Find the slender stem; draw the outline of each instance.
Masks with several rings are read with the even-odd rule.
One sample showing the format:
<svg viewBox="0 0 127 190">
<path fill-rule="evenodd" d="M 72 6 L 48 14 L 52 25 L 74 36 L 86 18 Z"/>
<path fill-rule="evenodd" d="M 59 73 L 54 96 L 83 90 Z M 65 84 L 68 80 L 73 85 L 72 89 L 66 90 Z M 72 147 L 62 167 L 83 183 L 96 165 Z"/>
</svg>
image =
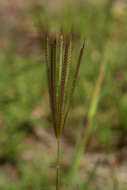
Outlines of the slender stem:
<svg viewBox="0 0 127 190">
<path fill-rule="evenodd" d="M 70 175 L 71 178 L 74 178 L 79 168 L 81 160 L 83 155 L 86 150 L 87 142 L 88 144 L 89 137 L 91 133 L 92 127 L 92 120 L 88 120 L 87 125 L 86 123 L 86 127 L 87 128 L 83 129 L 82 134 L 83 132 L 83 136 L 81 135 L 78 146 L 77 147 L 76 153 L 74 159 L 71 170 Z"/>
<path fill-rule="evenodd" d="M 60 152 L 61 154 L 60 147 L 60 139 L 57 139 L 57 154 L 56 167 L 56 190 L 59 190 L 60 188 L 60 154 L 61 156 Z"/>
<path fill-rule="evenodd" d="M 75 155 L 74 160 L 72 167 L 70 176 L 71 176 L 72 179 L 73 177 L 77 172 L 79 168 L 82 157 L 86 149 L 87 144 L 90 136 L 92 132 L 93 126 L 93 124 L 94 118 L 97 112 L 98 104 L 102 88 L 102 86 L 105 76 L 106 69 L 107 63 L 106 54 L 107 56 L 107 47 L 109 46 L 106 46 L 105 52 L 106 52 L 104 56 L 103 61 L 101 65 L 100 71 L 96 84 L 92 99 L 88 114 L 88 119 L 86 124 L 82 132 L 83 135 L 81 135 L 79 144 L 78 145 L 77 150 Z"/>
</svg>

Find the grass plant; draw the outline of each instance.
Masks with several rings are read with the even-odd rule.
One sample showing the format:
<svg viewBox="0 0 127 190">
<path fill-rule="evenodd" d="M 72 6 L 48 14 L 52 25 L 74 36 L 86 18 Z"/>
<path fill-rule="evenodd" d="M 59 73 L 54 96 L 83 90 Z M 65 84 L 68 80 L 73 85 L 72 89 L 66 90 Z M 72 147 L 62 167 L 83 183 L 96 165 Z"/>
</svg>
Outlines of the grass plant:
<svg viewBox="0 0 127 190">
<path fill-rule="evenodd" d="M 60 190 L 60 165 L 61 139 L 62 134 L 67 118 L 72 98 L 76 84 L 77 79 L 80 66 L 83 54 L 84 48 L 85 43 L 83 41 L 83 43 L 80 50 L 77 63 L 74 70 L 73 71 L 73 77 L 69 77 L 71 76 L 72 68 L 72 45 L 73 41 L 72 38 L 72 34 L 65 36 L 62 34 L 58 35 L 54 34 L 48 34 L 46 38 L 46 49 L 45 53 L 46 57 L 46 63 L 47 69 L 48 83 L 49 95 L 51 111 L 52 119 L 52 123 L 56 138 L 57 142 L 57 153 L 56 174 L 56 190 Z"/>
</svg>

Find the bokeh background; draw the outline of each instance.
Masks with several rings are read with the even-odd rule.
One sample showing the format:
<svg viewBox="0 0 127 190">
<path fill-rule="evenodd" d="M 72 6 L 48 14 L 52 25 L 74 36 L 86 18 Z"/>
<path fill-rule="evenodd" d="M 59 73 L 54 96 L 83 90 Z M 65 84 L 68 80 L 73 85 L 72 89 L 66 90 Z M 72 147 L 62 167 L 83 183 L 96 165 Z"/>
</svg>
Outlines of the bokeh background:
<svg viewBox="0 0 127 190">
<path fill-rule="evenodd" d="M 72 26 L 76 35 L 75 40 L 78 45 L 79 39 L 86 38 L 86 47 L 75 92 L 67 124 L 62 139 L 62 184 L 61 189 L 78 190 L 127 190 L 127 90 L 127 0 L 77 0 L 70 1 L 56 0 L 21 0 L 23 1 L 15 0 L 1 0 L 0 3 L 0 190 L 55 190 L 55 170 L 56 148 L 56 140 L 51 126 L 50 111 L 48 100 L 48 94 L 44 54 L 44 41 L 46 29 L 53 31 L 58 31 L 62 28 L 66 34 L 71 30 Z M 94 113 L 92 119 L 92 128 L 86 150 L 81 160 L 80 166 L 76 178 L 68 182 L 66 181 L 66 177 L 71 169 L 77 145 L 81 136 L 85 136 L 84 130 L 92 109 Z"/>
</svg>

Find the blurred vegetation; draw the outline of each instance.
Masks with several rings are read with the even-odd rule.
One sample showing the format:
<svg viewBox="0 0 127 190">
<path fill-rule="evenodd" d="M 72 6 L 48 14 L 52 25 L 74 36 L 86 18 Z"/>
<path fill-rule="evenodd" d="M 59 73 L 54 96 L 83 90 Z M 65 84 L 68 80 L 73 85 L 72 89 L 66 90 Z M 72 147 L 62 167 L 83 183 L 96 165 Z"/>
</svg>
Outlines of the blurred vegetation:
<svg viewBox="0 0 127 190">
<path fill-rule="evenodd" d="M 54 173 L 50 176 L 49 168 L 46 170 L 44 158 L 34 161 L 33 160 L 28 161 L 24 159 L 22 155 L 27 152 L 29 148 L 24 141 L 32 135 L 35 136 L 34 128 L 38 125 L 44 126 L 47 131 L 49 131 L 50 121 L 48 103 L 41 108 L 45 113 L 45 117 L 37 118 L 32 117 L 32 113 L 42 101 L 47 103 L 47 85 L 45 71 L 44 51 L 43 40 L 47 29 L 57 31 L 62 30 L 66 32 L 70 31 L 72 27 L 76 34 L 75 39 L 78 45 L 80 39 L 85 38 L 87 43 L 84 57 L 82 63 L 78 83 L 72 103 L 71 113 L 69 114 L 68 125 L 64 132 L 64 136 L 71 139 L 72 143 L 77 143 L 78 136 L 88 118 L 88 114 L 95 88 L 95 86 L 103 59 L 105 55 L 105 50 L 107 47 L 106 58 L 107 62 L 105 76 L 98 99 L 98 105 L 93 120 L 93 124 L 92 133 L 88 145 L 87 150 L 92 151 L 100 150 L 107 153 L 120 149 L 127 146 L 127 119 L 126 115 L 127 109 L 127 97 L 126 93 L 127 87 L 127 67 L 126 63 L 127 59 L 127 10 L 117 11 L 116 1 L 111 0 L 104 3 L 88 1 L 78 3 L 75 5 L 64 5 L 60 11 L 52 11 L 46 7 L 38 3 L 29 10 L 25 19 L 29 22 L 36 34 L 36 43 L 39 44 L 35 52 L 33 51 L 29 52 L 28 47 L 22 49 L 22 53 L 18 52 L 18 46 L 14 37 L 9 41 L 6 49 L 1 49 L 0 56 L 0 133 L 0 163 L 1 167 L 0 176 L 0 189 L 5 190 L 44 190 L 53 189 L 54 177 Z M 85 183 L 81 180 L 77 179 L 74 184 L 74 187 L 68 189 L 72 189 L 100 190 L 99 186 L 92 186 L 93 177 Z M 16 177 L 12 180 L 6 173 L 4 168 L 8 163 L 16 173 Z M 41 149 L 42 155 L 47 158 L 48 154 Z M 22 37 L 21 42 L 21 47 L 24 42 Z M 75 55 L 77 48 L 73 54 L 73 60 Z M 93 170 L 90 175 L 94 177 Z M 30 39 L 33 44 L 34 47 L 34 40 Z M 127 189 L 123 187 L 122 190 Z M 22 36 L 26 34 L 22 33 Z"/>
</svg>

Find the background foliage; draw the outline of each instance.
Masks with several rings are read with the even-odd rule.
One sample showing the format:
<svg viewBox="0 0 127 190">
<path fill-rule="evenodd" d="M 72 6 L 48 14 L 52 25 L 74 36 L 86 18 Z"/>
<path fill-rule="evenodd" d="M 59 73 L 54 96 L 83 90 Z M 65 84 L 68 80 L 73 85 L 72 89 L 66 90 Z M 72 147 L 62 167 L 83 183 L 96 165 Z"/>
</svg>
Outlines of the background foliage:
<svg viewBox="0 0 127 190">
<path fill-rule="evenodd" d="M 53 189 L 54 179 L 53 167 L 55 158 L 47 155 L 52 155 L 55 151 L 55 141 L 51 129 L 47 91 L 47 83 L 45 73 L 44 47 L 43 40 L 47 29 L 57 31 L 61 29 L 66 33 L 73 27 L 76 34 L 75 39 L 77 45 L 85 36 L 86 42 L 86 48 L 82 63 L 77 87 L 73 98 L 71 111 L 63 138 L 66 141 L 68 152 L 73 145 L 73 151 L 82 127 L 87 119 L 88 113 L 101 65 L 105 58 L 107 63 L 106 67 L 104 80 L 99 97 L 99 102 L 94 119 L 93 129 L 87 149 L 87 151 L 97 152 L 112 153 L 123 150 L 127 145 L 127 119 L 126 115 L 127 109 L 127 97 L 126 93 L 127 87 L 127 67 L 126 63 L 127 59 L 127 21 L 126 4 L 123 6 L 122 2 L 110 1 L 106 1 L 102 2 L 98 1 L 93 2 L 88 0 L 84 1 L 67 4 L 61 6 L 53 9 L 42 3 L 31 4 L 23 8 L 19 13 L 19 17 L 17 15 L 17 20 L 4 17 L 1 17 L 0 25 L 1 27 L 0 68 L 0 165 L 1 169 L 0 174 L 0 189 L 5 190 L 30 190 Z M 91 177 L 91 183 L 84 183 L 84 180 L 77 179 L 77 185 L 72 188 L 85 189 L 99 189 L 100 187 L 91 186 L 94 184 Z M 64 173 L 68 172 L 68 164 L 63 160 L 65 166 Z M 75 55 L 78 50 L 78 44 L 72 56 L 75 61 Z M 10 14 L 18 15 L 17 11 Z M 10 5 L 15 9 L 16 4 Z M 54 145 L 48 146 L 52 141 Z M 117 181 L 112 180 L 113 185 Z M 124 161 L 124 157 L 119 157 Z M 51 163 L 53 166 L 48 167 Z"/>
</svg>

